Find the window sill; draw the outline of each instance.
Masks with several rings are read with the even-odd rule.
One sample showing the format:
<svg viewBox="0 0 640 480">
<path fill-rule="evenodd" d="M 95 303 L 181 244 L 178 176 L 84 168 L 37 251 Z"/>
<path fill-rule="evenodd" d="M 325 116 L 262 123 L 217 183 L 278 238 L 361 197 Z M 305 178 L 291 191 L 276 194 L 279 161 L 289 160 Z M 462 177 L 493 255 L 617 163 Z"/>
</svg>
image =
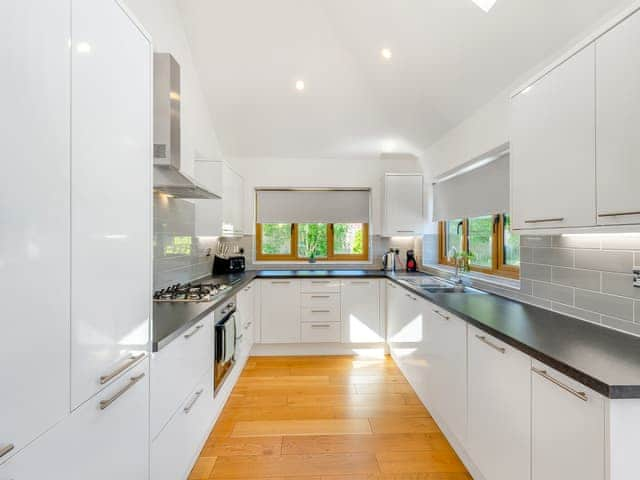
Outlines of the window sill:
<svg viewBox="0 0 640 480">
<path fill-rule="evenodd" d="M 326 266 L 327 265 L 343 266 L 356 265 L 371 265 L 375 264 L 370 260 L 358 261 L 354 260 L 354 261 L 345 260 L 347 261 L 321 261 L 319 260 L 314 263 L 311 263 L 307 261 L 299 261 L 287 260 L 281 261 L 261 260 L 257 260 L 252 263 L 255 265 L 305 265 L 309 266 L 320 265 Z"/>
<path fill-rule="evenodd" d="M 489 284 L 516 291 L 520 291 L 521 286 L 521 282 L 518 280 L 511 279 L 494 275 L 490 275 L 477 272 L 465 272 L 461 274 L 462 279 Z M 422 267 L 437 274 L 453 275 L 455 272 L 455 268 L 440 264 L 427 264 Z"/>
</svg>

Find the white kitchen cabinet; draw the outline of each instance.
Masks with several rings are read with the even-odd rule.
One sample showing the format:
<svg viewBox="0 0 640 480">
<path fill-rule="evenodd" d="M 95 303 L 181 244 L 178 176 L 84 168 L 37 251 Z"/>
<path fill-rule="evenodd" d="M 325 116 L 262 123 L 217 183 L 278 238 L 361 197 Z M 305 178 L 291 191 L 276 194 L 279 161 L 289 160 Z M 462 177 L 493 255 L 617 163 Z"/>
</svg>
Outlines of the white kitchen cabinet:
<svg viewBox="0 0 640 480">
<path fill-rule="evenodd" d="M 640 123 L 640 52 L 638 48 L 640 41 L 640 13 L 636 13 L 596 41 L 596 110 L 597 154 L 596 158 L 597 170 L 597 224 L 640 224 L 640 197 L 638 193 L 637 180 L 640 176 L 640 160 L 638 156 L 640 149 L 640 138 L 637 127 Z"/>
<path fill-rule="evenodd" d="M 0 480 L 32 480 L 42 478 L 73 480 L 93 479 L 98 480 L 137 480 L 149 478 L 149 426 L 148 415 L 149 387 L 148 374 L 150 363 L 146 360 L 112 383 L 95 397 L 85 403 L 64 420 L 6 463 L 0 470 Z M 42 403 L 46 403 L 46 396 L 40 396 Z"/>
<path fill-rule="evenodd" d="M 151 384 L 151 438 L 155 438 L 181 402 L 185 399 L 205 372 L 212 375 L 213 361 L 213 343 L 214 335 L 213 316 L 210 314 L 198 322 L 169 344 L 159 351 L 153 354 L 152 361 Z"/>
<path fill-rule="evenodd" d="M 72 3 L 73 35 L 72 50 L 72 80 L 71 219 L 71 399 L 73 409 L 105 387 L 103 379 L 128 363 L 131 355 L 148 350 L 151 289 L 150 271 L 151 225 L 151 114 L 152 50 L 150 42 L 117 2 L 109 0 L 85 0 Z"/>
<path fill-rule="evenodd" d="M 219 236 L 222 234 L 223 212 L 223 206 L 224 198 L 218 199 L 194 200 L 195 206 L 195 230 L 196 236 Z M 223 181 L 223 161 L 195 160 L 194 167 L 195 178 L 208 189 L 222 197 L 224 196 Z"/>
<path fill-rule="evenodd" d="M 223 235 L 242 235 L 244 231 L 244 179 L 224 162 L 223 169 L 223 218 L 222 231 Z"/>
<path fill-rule="evenodd" d="M 258 282 L 253 282 L 244 287 L 237 295 L 237 310 L 236 314 L 238 319 L 238 329 L 237 336 L 241 336 L 239 343 L 239 355 L 248 356 L 254 342 L 255 320 L 256 286 Z"/>
<path fill-rule="evenodd" d="M 468 330 L 468 424 L 467 447 L 471 457 L 486 479 L 495 480 L 526 480 L 530 478 L 531 458 L 531 359 L 503 342 L 469 325 Z"/>
<path fill-rule="evenodd" d="M 531 374 L 532 396 L 532 480 L 549 480 L 573 478 L 584 480 L 605 480 L 605 400 L 600 395 L 554 370 L 534 360 Z"/>
<path fill-rule="evenodd" d="M 261 281 L 261 343 L 298 343 L 300 339 L 300 282 L 294 279 L 275 279 Z"/>
<path fill-rule="evenodd" d="M 208 433 L 213 419 L 212 415 L 213 381 L 213 376 L 210 372 L 203 376 L 179 407 L 167 425 L 153 442 L 151 446 L 151 480 L 181 480 L 186 479 L 197 456 L 203 440 Z"/>
<path fill-rule="evenodd" d="M 467 420 L 467 323 L 445 310 L 426 302 L 428 310 L 424 312 L 425 319 L 424 340 L 425 364 L 427 395 L 429 406 L 448 427 L 462 444 L 466 440 Z"/>
<path fill-rule="evenodd" d="M 70 328 L 69 311 L 70 253 L 69 249 L 70 209 L 70 76 L 69 71 L 70 1 L 42 2 L 38 0 L 0 1 L 0 15 L 4 24 L 0 32 L 3 54 L 2 91 L 12 93 L 4 96 L 5 110 L 11 113 L 0 120 L 5 168 L 0 178 L 0 301 L 2 305 L 0 345 L 0 383 L 0 449 L 13 446 L 12 450 L 0 457 L 0 464 L 69 413 L 69 342 Z"/>
<path fill-rule="evenodd" d="M 594 45 L 589 45 L 511 99 L 510 163 L 511 179 L 511 205 L 512 225 L 514 229 L 528 229 L 591 226 L 595 225 L 596 198 L 595 185 L 595 88 Z"/>
<path fill-rule="evenodd" d="M 350 279 L 341 281 L 341 306 L 342 328 L 342 343 L 355 343 L 384 342 L 385 334 L 380 313 L 380 293 L 381 281 L 376 279 Z"/>
<path fill-rule="evenodd" d="M 419 174 L 399 174 L 387 173 L 384 180 L 383 236 L 418 236 L 423 234 L 424 227 L 423 200 L 423 176 Z"/>
</svg>

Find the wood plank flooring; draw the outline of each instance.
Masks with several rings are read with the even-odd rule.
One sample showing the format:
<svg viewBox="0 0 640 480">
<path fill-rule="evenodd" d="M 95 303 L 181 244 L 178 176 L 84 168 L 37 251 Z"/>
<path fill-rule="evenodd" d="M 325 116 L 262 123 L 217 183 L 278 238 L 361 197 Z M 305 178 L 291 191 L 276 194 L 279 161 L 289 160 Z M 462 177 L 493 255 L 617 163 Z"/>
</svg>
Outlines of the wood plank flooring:
<svg viewBox="0 0 640 480">
<path fill-rule="evenodd" d="M 218 421 L 214 427 L 188 480 L 228 479 L 261 480 L 472 480 L 470 476 L 427 411 L 390 357 L 378 358 L 351 356 L 314 357 L 251 357 Z"/>
</svg>

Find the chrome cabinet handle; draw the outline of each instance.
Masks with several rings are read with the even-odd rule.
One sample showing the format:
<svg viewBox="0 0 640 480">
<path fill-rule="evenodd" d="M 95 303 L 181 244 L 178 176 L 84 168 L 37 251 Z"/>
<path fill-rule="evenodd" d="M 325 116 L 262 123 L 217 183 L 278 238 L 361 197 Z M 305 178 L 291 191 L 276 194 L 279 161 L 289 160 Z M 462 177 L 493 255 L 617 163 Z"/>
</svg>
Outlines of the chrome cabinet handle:
<svg viewBox="0 0 640 480">
<path fill-rule="evenodd" d="M 196 326 L 194 330 L 184 335 L 184 339 L 188 339 L 195 335 L 197 332 L 205 326 L 201 324 L 197 326 Z"/>
<path fill-rule="evenodd" d="M 413 297 L 412 295 L 408 294 L 406 294 L 407 297 L 415 301 L 417 300 L 417 297 Z"/>
<path fill-rule="evenodd" d="M 286 284 L 290 284 L 292 282 L 288 281 L 273 281 L 270 283 L 278 285 Z"/>
<path fill-rule="evenodd" d="M 433 312 L 442 318 L 446 320 L 450 320 L 450 317 L 444 314 L 438 310 L 433 310 Z"/>
<path fill-rule="evenodd" d="M 632 211 L 630 212 L 618 212 L 608 213 L 598 214 L 598 217 L 610 217 L 623 216 L 640 215 L 640 211 Z"/>
<path fill-rule="evenodd" d="M 10 452 L 15 448 L 14 444 L 7 444 L 5 445 L 0 447 L 0 458 L 4 456 Z"/>
<path fill-rule="evenodd" d="M 530 219 L 525 221 L 524 223 L 529 224 L 544 223 L 553 222 L 559 222 L 564 221 L 564 217 L 559 217 L 557 218 L 536 219 Z"/>
<path fill-rule="evenodd" d="M 311 283 L 314 284 L 328 284 L 332 282 L 329 280 L 312 280 Z"/>
<path fill-rule="evenodd" d="M 546 370 L 538 369 L 534 367 L 531 367 L 531 370 L 535 373 L 556 385 L 573 395 L 582 400 L 586 402 L 588 401 L 588 395 L 583 391 L 578 391 L 554 378 L 548 374 Z"/>
<path fill-rule="evenodd" d="M 243 339 L 243 335 L 242 334 L 240 335 L 235 337 L 235 340 L 238 341 L 242 340 Z"/>
<path fill-rule="evenodd" d="M 249 322 L 244 326 L 244 330 L 248 330 L 251 327 L 252 323 L 253 322 Z"/>
<path fill-rule="evenodd" d="M 120 397 L 130 389 L 144 377 L 146 373 L 142 373 L 138 375 L 130 378 L 130 380 L 128 384 L 108 399 L 100 401 L 100 410 L 103 410 L 107 408 L 112 404 Z"/>
<path fill-rule="evenodd" d="M 506 352 L 506 348 L 500 347 L 489 341 L 486 336 L 476 335 L 474 336 L 487 345 L 503 354 L 507 353 Z"/>
<path fill-rule="evenodd" d="M 396 287 L 395 285 L 391 283 L 387 283 L 387 287 L 388 286 L 395 289 Z"/>
<path fill-rule="evenodd" d="M 192 409 L 197 401 L 199 400 L 200 396 L 204 393 L 204 389 L 199 389 L 201 390 L 196 391 L 192 400 L 185 406 L 183 410 L 185 414 L 189 414 Z"/>
<path fill-rule="evenodd" d="M 311 298 L 330 298 L 330 296 L 328 295 L 312 295 Z"/>
<path fill-rule="evenodd" d="M 415 231 L 411 230 L 396 230 L 396 233 L 415 233 Z"/>
<path fill-rule="evenodd" d="M 328 310 L 311 310 L 311 313 L 329 313 L 332 311 Z"/>
<path fill-rule="evenodd" d="M 312 323 L 311 328 L 329 328 L 332 326 L 328 324 L 313 324 Z"/>
<path fill-rule="evenodd" d="M 371 282 L 367 281 L 352 281 L 351 284 L 356 285 L 370 285 Z"/>
<path fill-rule="evenodd" d="M 103 385 L 107 383 L 111 380 L 116 377 L 121 373 L 137 363 L 146 357 L 146 353 L 142 353 L 136 356 L 131 354 L 128 361 L 123 364 L 115 370 L 109 374 L 101 376 L 99 380 L 101 385 Z"/>
</svg>

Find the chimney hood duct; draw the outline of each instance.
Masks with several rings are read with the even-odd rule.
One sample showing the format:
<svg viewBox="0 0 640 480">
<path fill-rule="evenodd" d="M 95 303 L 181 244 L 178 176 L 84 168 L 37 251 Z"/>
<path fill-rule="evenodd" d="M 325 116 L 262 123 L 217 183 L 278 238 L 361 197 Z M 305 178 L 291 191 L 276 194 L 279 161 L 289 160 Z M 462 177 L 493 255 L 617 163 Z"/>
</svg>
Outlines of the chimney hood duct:
<svg viewBox="0 0 640 480">
<path fill-rule="evenodd" d="M 154 190 L 177 198 L 194 199 L 219 199 L 219 196 L 211 192 L 192 178 L 181 172 L 180 131 L 180 67 L 172 55 L 165 53 L 154 53 L 154 60 Z"/>
</svg>

